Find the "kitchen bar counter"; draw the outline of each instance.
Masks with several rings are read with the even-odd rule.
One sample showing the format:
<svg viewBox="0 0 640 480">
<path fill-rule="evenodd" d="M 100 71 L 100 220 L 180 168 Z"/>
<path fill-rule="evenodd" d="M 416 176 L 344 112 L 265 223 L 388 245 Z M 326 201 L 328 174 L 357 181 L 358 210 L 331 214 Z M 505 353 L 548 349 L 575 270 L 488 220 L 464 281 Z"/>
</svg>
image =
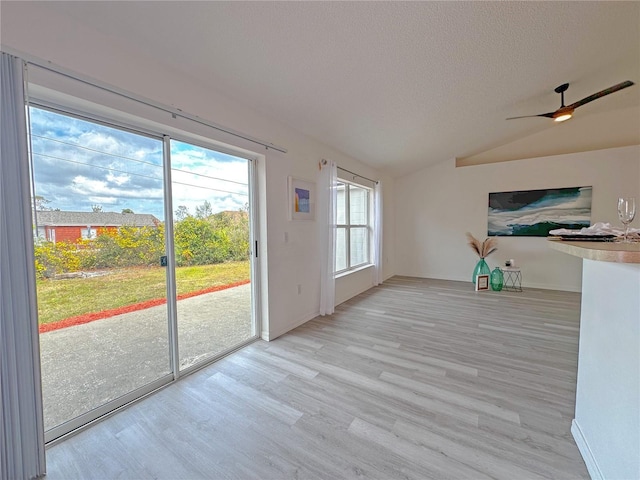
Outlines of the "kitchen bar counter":
<svg viewBox="0 0 640 480">
<path fill-rule="evenodd" d="M 640 243 L 578 242 L 553 240 L 548 242 L 551 249 L 583 258 L 581 313 L 575 414 L 571 430 L 592 479 L 640 479 Z"/>
<path fill-rule="evenodd" d="M 550 247 L 556 250 L 586 259 L 606 262 L 629 263 L 640 263 L 640 243 L 595 242 L 564 241 L 560 240 L 550 240 Z"/>
</svg>

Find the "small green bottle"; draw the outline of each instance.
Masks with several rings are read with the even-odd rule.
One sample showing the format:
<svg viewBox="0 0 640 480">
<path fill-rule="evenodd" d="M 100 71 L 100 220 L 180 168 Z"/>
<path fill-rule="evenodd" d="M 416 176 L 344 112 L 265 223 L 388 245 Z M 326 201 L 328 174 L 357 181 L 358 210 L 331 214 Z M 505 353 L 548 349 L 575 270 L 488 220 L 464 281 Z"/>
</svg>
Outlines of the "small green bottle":
<svg viewBox="0 0 640 480">
<path fill-rule="evenodd" d="M 497 267 L 491 272 L 490 281 L 491 287 L 493 291 L 501 291 L 503 287 L 504 277 L 503 273 L 499 267 Z"/>
</svg>

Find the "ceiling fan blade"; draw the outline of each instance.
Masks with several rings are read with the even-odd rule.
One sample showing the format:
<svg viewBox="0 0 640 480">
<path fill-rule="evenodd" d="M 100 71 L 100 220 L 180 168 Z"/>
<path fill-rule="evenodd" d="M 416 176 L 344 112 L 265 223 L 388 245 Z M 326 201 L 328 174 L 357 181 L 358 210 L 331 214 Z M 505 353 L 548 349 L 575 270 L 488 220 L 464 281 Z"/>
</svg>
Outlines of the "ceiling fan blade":
<svg viewBox="0 0 640 480">
<path fill-rule="evenodd" d="M 630 81 L 625 81 L 596 93 L 582 99 L 568 106 L 567 108 L 576 108 L 590 102 L 607 95 L 618 91 L 631 86 L 635 84 Z"/>
<path fill-rule="evenodd" d="M 505 120 L 517 119 L 526 118 L 538 117 L 542 117 L 553 118 L 553 115 L 556 113 L 554 112 L 551 112 L 542 114 L 534 115 L 530 115 L 514 117 L 510 117 Z"/>
</svg>

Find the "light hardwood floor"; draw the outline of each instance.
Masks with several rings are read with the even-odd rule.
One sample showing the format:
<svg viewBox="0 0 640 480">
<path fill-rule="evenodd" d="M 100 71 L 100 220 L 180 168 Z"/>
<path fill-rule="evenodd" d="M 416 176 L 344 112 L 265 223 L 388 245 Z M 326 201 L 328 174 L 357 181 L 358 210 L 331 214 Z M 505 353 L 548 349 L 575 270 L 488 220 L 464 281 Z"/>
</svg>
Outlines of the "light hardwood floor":
<svg viewBox="0 0 640 480">
<path fill-rule="evenodd" d="M 580 294 L 529 289 L 521 293 L 475 292 L 471 283 L 395 277 L 339 306 L 333 316 L 320 317 L 272 342 L 258 342 L 186 378 L 46 451 L 49 479 L 330 479 L 353 478 L 392 479 L 485 479 L 589 478 L 569 430 L 574 410 L 579 322 Z"/>
</svg>

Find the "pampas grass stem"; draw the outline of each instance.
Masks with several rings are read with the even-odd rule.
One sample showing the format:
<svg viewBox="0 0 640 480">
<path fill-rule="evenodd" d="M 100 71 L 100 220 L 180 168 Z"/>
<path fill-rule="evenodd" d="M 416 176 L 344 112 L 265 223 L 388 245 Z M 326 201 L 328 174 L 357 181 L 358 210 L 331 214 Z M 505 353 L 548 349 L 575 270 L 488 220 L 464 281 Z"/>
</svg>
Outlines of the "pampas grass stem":
<svg viewBox="0 0 640 480">
<path fill-rule="evenodd" d="M 493 237 L 486 238 L 482 243 L 471 234 L 472 233 L 467 232 L 466 235 L 468 240 L 468 244 L 473 251 L 481 258 L 483 259 L 492 253 L 497 250 L 497 238 Z"/>
</svg>

